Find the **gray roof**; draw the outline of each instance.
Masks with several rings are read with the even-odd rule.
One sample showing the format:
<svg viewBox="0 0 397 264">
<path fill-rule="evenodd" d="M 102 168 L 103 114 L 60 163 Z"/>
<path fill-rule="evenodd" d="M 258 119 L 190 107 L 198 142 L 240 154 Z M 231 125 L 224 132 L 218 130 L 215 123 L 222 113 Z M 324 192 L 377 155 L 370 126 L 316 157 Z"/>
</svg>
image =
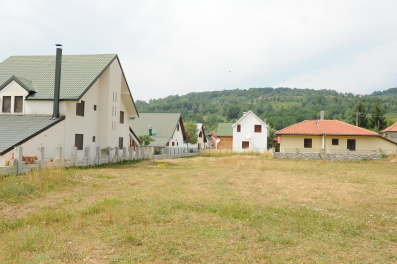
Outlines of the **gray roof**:
<svg viewBox="0 0 397 264">
<path fill-rule="evenodd" d="M 129 123 L 131 128 L 135 133 L 138 137 L 144 135 L 148 134 L 150 124 L 151 125 L 153 134 L 152 138 L 156 140 L 148 146 L 160 147 L 164 147 L 169 141 L 173 137 L 176 127 L 179 122 L 181 118 L 181 113 L 140 113 L 139 118 L 131 119 Z M 183 134 L 184 132 L 183 123 L 181 127 Z"/>
<path fill-rule="evenodd" d="M 44 131 L 56 124 L 64 120 L 65 118 L 64 116 L 54 120 L 51 119 L 51 116 L 27 115 L 0 115 L 0 156 L 12 150 L 16 146 L 21 144 L 25 142 Z"/>
<path fill-rule="evenodd" d="M 20 84 L 25 89 L 30 93 L 26 98 L 28 100 L 53 100 L 54 95 L 55 63 L 56 55 L 51 56 L 12 56 L 0 63 L 0 90 L 13 80 Z M 115 54 L 102 54 L 98 55 L 62 55 L 60 100 L 79 100 L 114 60 L 119 57 Z"/>
</svg>

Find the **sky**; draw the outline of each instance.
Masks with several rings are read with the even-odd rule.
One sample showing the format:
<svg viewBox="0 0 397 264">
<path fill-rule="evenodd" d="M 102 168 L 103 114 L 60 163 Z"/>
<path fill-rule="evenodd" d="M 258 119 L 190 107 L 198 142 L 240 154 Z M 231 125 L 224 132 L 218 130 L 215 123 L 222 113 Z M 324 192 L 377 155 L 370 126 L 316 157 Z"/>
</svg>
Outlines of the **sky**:
<svg viewBox="0 0 397 264">
<path fill-rule="evenodd" d="M 0 31 L 1 37 L 0 62 L 13 55 L 55 55 L 55 43 L 63 44 L 63 54 L 118 54 L 122 66 L 134 99 L 147 101 L 152 98 L 159 98 L 177 94 L 181 95 L 194 92 L 270 87 L 329 89 L 357 94 L 367 94 L 397 86 L 397 0 L 369 1 L 365 0 L 333 1 L 312 0 L 242 1 L 224 0 L 178 1 L 170 0 L 132 1 L 70 0 L 66 1 L 48 0 L 0 0 Z"/>
</svg>

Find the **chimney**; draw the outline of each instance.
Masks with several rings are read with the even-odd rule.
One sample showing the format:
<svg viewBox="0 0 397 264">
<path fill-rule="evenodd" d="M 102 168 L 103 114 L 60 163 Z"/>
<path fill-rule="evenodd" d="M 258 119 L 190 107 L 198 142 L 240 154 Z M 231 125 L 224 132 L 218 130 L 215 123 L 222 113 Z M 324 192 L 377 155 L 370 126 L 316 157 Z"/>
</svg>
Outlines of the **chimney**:
<svg viewBox="0 0 397 264">
<path fill-rule="evenodd" d="M 320 120 L 324 120 L 324 111 L 321 111 L 320 114 Z"/>
<path fill-rule="evenodd" d="M 243 115 L 246 115 L 247 112 L 243 112 Z"/>
<path fill-rule="evenodd" d="M 149 125 L 149 136 L 152 136 L 152 127 L 153 126 Z"/>
<path fill-rule="evenodd" d="M 52 118 L 54 119 L 59 118 L 59 106 L 60 86 L 61 74 L 62 54 L 62 45 L 60 44 L 56 44 L 56 56 L 55 75 L 54 94 L 53 114 Z"/>
<path fill-rule="evenodd" d="M 266 120 L 268 119 L 264 119 L 264 123 L 266 123 Z"/>
</svg>

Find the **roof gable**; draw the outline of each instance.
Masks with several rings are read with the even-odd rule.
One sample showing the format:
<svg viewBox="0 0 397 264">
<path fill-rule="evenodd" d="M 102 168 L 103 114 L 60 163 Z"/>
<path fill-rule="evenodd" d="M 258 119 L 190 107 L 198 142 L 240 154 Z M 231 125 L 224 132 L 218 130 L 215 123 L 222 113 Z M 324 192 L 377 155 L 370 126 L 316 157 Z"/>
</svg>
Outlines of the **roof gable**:
<svg viewBox="0 0 397 264">
<path fill-rule="evenodd" d="M 397 122 L 392 125 L 383 130 L 382 133 L 387 132 L 397 132 Z"/>
<path fill-rule="evenodd" d="M 177 124 L 180 123 L 182 132 L 185 140 L 185 134 L 183 125 L 180 113 L 140 113 L 139 118 L 130 119 L 129 123 L 131 128 L 135 133 L 138 137 L 143 135 L 147 135 L 149 130 L 149 126 L 152 126 L 153 136 L 152 136 L 155 141 L 150 143 L 149 146 L 164 147 L 169 141 L 173 136 L 176 129 Z"/>
<path fill-rule="evenodd" d="M 4 83 L 0 85 L 0 91 L 13 81 L 14 81 L 17 83 L 29 93 L 32 92 L 36 92 L 36 90 L 34 86 L 32 81 L 24 78 L 22 77 L 18 77 L 14 75 L 13 75 L 8 79 L 4 82 Z"/>
<path fill-rule="evenodd" d="M 237 122 L 232 125 L 232 127 L 236 126 L 238 123 L 242 121 L 245 117 L 249 116 L 253 116 L 260 122 L 267 127 L 269 126 L 263 121 L 254 113 L 250 110 L 240 118 Z"/>
<path fill-rule="evenodd" d="M 374 136 L 378 136 L 378 133 L 359 127 L 337 120 L 306 120 L 301 122 L 277 131 L 276 134 L 280 135 L 283 134 L 287 134 L 296 135 L 300 134 L 305 135 L 353 135 Z"/>
</svg>

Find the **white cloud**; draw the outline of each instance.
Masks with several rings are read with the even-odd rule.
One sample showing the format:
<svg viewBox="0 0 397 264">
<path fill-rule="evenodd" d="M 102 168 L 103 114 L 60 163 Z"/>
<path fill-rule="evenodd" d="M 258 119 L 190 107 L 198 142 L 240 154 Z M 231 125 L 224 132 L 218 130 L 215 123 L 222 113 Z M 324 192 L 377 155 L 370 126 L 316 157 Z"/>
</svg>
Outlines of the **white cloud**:
<svg viewBox="0 0 397 264">
<path fill-rule="evenodd" d="M 210 90 L 273 86 L 309 87 L 317 89 L 326 88 L 355 92 L 369 92 L 396 86 L 396 67 L 392 59 L 396 54 L 397 30 L 396 1 L 321 1 L 317 0 L 299 1 L 145 1 L 54 1 L 0 0 L 0 34 L 7 37 L 2 42 L 0 61 L 11 55 L 38 54 L 54 54 L 54 43 L 63 43 L 65 54 L 106 53 L 118 53 L 135 99 L 143 99 Z"/>
</svg>

